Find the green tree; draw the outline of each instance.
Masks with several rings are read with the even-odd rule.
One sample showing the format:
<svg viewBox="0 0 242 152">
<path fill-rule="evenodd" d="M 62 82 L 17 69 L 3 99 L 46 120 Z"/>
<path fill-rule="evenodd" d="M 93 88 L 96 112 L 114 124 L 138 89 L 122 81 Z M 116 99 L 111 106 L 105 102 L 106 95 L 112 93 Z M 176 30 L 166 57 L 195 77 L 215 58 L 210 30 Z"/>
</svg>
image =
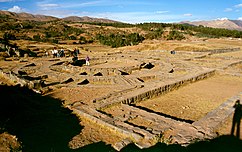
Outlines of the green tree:
<svg viewBox="0 0 242 152">
<path fill-rule="evenodd" d="M 110 46 L 114 48 L 119 47 L 131 45 L 136 45 L 140 43 L 144 40 L 144 37 L 140 35 L 137 33 L 133 33 L 126 35 L 120 34 L 116 34 L 112 33 L 106 36 L 99 34 L 97 36 L 97 40 L 98 38 L 99 42 L 105 45 L 106 45 Z"/>
<path fill-rule="evenodd" d="M 3 38 L 5 41 L 12 40 L 16 40 L 16 36 L 13 34 L 9 32 L 5 32 L 7 33 L 4 33 Z"/>
<path fill-rule="evenodd" d="M 170 31 L 169 35 L 167 36 L 167 40 L 180 40 L 185 39 L 184 35 L 181 33 L 175 30 L 171 30 L 173 31 Z"/>
<path fill-rule="evenodd" d="M 33 37 L 34 42 L 35 41 L 41 41 L 41 38 L 39 34 L 35 35 Z"/>
</svg>

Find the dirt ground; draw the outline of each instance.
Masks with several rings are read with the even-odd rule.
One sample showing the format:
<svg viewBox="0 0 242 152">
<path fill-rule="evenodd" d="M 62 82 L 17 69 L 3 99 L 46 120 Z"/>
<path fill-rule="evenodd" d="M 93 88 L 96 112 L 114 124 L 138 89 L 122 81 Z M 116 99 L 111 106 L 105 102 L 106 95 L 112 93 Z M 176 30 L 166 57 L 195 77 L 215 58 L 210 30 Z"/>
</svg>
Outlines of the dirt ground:
<svg viewBox="0 0 242 152">
<path fill-rule="evenodd" d="M 69 143 L 70 148 L 75 149 L 77 149 L 90 144 L 95 143 L 102 141 L 105 141 L 106 144 L 113 144 L 120 141 L 124 139 L 125 137 L 102 127 L 100 125 L 98 128 L 97 124 L 84 119 L 81 119 L 81 120 L 80 124 L 85 127 L 82 130 L 82 132 L 74 137 L 73 138 Z"/>
<path fill-rule="evenodd" d="M 50 93 L 49 95 L 55 98 L 58 98 L 64 101 L 65 104 L 72 104 L 76 102 L 81 102 L 85 104 L 90 105 L 93 101 L 93 100 L 97 98 L 108 94 L 114 91 L 114 89 L 113 88 L 109 88 L 107 87 L 106 89 L 95 87 L 86 88 L 82 87 L 75 87 L 71 88 L 62 88 Z"/>
</svg>

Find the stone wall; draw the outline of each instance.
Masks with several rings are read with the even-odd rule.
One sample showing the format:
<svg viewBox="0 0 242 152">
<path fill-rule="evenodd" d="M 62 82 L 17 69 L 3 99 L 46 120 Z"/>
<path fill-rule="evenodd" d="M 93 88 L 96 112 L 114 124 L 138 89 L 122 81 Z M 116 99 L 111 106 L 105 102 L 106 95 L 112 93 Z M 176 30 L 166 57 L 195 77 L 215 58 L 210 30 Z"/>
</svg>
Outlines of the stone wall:
<svg viewBox="0 0 242 152">
<path fill-rule="evenodd" d="M 207 50 L 196 50 L 192 52 L 210 52 L 210 54 L 218 54 L 222 53 L 233 52 L 240 51 L 240 48 L 230 48 L 226 49 L 221 49 Z"/>
<path fill-rule="evenodd" d="M 150 89 L 151 90 L 144 91 L 139 94 L 135 96 L 132 96 L 122 100 L 121 102 L 125 104 L 134 104 L 143 100 L 145 100 L 162 95 L 163 94 L 179 88 L 180 87 L 190 83 L 192 83 L 196 81 L 201 80 L 212 76 L 215 74 L 215 70 L 212 70 L 202 73 L 189 77 L 186 78 L 182 80 L 178 80 L 174 82 L 172 82 L 162 86 Z"/>
<path fill-rule="evenodd" d="M 102 110 L 103 110 L 122 103 L 125 104 L 135 104 L 142 101 L 156 97 L 169 92 L 178 88 L 197 81 L 202 80 L 204 79 L 212 76 L 215 75 L 216 70 L 207 70 L 196 74 L 192 74 L 183 78 L 176 80 L 171 81 L 166 83 L 162 82 L 158 82 L 147 86 L 142 86 L 131 91 L 132 92 L 122 93 L 122 96 L 114 98 L 102 100 L 99 102 L 97 102 L 96 108 Z"/>
<path fill-rule="evenodd" d="M 42 88 L 43 82 L 42 80 L 38 80 L 30 81 L 23 78 L 20 77 L 22 76 L 19 76 L 16 74 L 10 71 L 9 73 L 4 73 L 1 69 L 0 71 L 0 76 L 1 74 L 4 78 L 8 79 L 15 84 L 19 84 L 22 87 L 26 87 L 30 89 L 36 90 L 40 90 Z"/>
<path fill-rule="evenodd" d="M 233 107 L 236 101 L 241 99 L 238 97 L 242 95 L 242 91 L 239 95 L 232 97 L 223 103 L 217 108 L 210 112 L 205 116 L 192 124 L 194 126 L 200 131 L 201 131 L 209 135 L 210 134 L 214 133 L 215 129 L 216 129 L 230 117 L 233 115 L 235 109 Z"/>
<path fill-rule="evenodd" d="M 226 66 L 222 68 L 225 69 L 236 66 L 242 64 L 242 61 L 238 61 L 234 62 L 230 64 L 227 66 Z"/>
<path fill-rule="evenodd" d="M 102 127 L 107 128 L 112 131 L 114 132 L 130 138 L 136 142 L 140 141 L 142 138 L 142 136 L 131 131 L 129 131 L 124 128 L 119 127 L 116 125 L 111 123 L 114 123 L 112 118 L 107 117 L 106 115 L 102 114 L 99 112 L 93 109 L 86 107 L 82 106 L 82 109 L 78 109 L 78 107 L 72 108 L 74 107 L 67 107 L 72 110 L 73 110 L 74 113 L 79 116 L 83 119 L 86 119 L 95 123 L 101 126 Z M 84 110 L 85 109 L 87 110 Z"/>
<path fill-rule="evenodd" d="M 80 72 L 85 72 L 91 75 L 93 75 L 99 72 L 103 74 L 103 76 L 118 75 L 122 75 L 122 72 L 124 72 L 128 74 L 131 74 L 133 70 L 137 70 L 141 69 L 140 65 L 141 64 L 127 67 L 109 68 L 94 68 L 84 67 L 80 69 Z"/>
</svg>

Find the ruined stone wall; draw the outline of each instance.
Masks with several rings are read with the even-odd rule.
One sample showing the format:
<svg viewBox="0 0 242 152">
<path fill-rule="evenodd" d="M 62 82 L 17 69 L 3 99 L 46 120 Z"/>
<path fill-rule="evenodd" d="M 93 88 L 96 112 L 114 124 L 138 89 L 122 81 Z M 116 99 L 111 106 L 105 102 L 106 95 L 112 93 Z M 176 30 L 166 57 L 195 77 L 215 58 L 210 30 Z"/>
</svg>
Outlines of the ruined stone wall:
<svg viewBox="0 0 242 152">
<path fill-rule="evenodd" d="M 140 69 L 140 65 L 136 65 L 127 67 L 111 68 L 94 68 L 84 67 L 80 69 L 80 72 L 86 72 L 88 74 L 93 75 L 99 72 L 103 74 L 103 76 L 122 75 L 121 73 L 124 72 L 128 74 L 131 74 L 133 70 L 137 70 Z M 120 72 L 121 71 L 123 72 Z"/>
<path fill-rule="evenodd" d="M 110 77 L 112 78 L 108 77 L 102 77 L 96 76 L 98 77 L 92 77 L 87 79 L 93 84 L 117 84 L 114 82 L 118 81 L 114 79 L 116 78 Z"/>
<path fill-rule="evenodd" d="M 134 141 L 138 141 L 142 139 L 142 135 L 141 137 L 140 135 L 135 133 L 130 130 L 130 131 L 124 128 L 119 127 L 116 125 L 111 123 L 114 123 L 112 118 L 107 117 L 106 115 L 102 114 L 97 111 L 93 109 L 87 108 L 88 112 L 83 112 L 85 111 L 84 108 L 86 107 L 82 107 L 82 110 L 77 109 L 79 108 L 74 108 L 68 107 L 73 110 L 74 113 L 84 119 L 86 119 L 95 123 L 101 126 L 102 127 L 107 128 L 112 131 L 127 137 L 131 137 Z M 98 117 L 100 118 L 97 118 Z"/>
<path fill-rule="evenodd" d="M 236 96 L 234 96 L 229 99 L 223 103 L 217 108 L 208 113 L 207 115 L 197 121 L 192 124 L 194 126 L 199 130 L 209 135 L 209 134 L 214 133 L 215 130 L 223 123 L 227 120 L 228 120 L 228 118 L 232 117 L 233 114 L 235 109 L 233 107 L 236 101 L 240 99 L 240 97 L 242 94 L 242 92 L 240 92 L 240 94 Z"/>
<path fill-rule="evenodd" d="M 224 53 L 233 52 L 240 51 L 240 48 L 230 48 L 226 49 L 221 49 L 207 50 L 196 50 L 192 52 L 210 52 L 210 54 L 217 54 Z"/>
<path fill-rule="evenodd" d="M 15 84 L 19 84 L 22 87 L 28 87 L 30 89 L 37 89 L 37 90 L 41 89 L 42 85 L 43 82 L 40 80 L 38 80 L 30 81 L 20 77 L 16 74 L 10 71 L 9 73 L 4 73 L 1 69 L 0 71 L 0 76 L 1 74 L 4 78 L 8 79 Z"/>
<path fill-rule="evenodd" d="M 225 67 L 222 68 L 225 69 L 235 66 L 242 64 L 242 61 L 237 61 L 235 62 L 234 62 Z"/>
<path fill-rule="evenodd" d="M 153 88 L 147 91 L 145 91 L 135 96 L 132 96 L 125 99 L 121 101 L 122 103 L 127 104 L 134 104 L 143 100 L 146 100 L 151 98 L 156 97 L 163 94 L 179 88 L 180 87 L 190 83 L 192 83 L 196 81 L 200 80 L 213 76 L 215 74 L 215 70 L 210 70 L 210 71 L 199 74 L 185 78 L 186 79 L 176 81 L 174 82 L 169 83 L 160 87 Z"/>
</svg>

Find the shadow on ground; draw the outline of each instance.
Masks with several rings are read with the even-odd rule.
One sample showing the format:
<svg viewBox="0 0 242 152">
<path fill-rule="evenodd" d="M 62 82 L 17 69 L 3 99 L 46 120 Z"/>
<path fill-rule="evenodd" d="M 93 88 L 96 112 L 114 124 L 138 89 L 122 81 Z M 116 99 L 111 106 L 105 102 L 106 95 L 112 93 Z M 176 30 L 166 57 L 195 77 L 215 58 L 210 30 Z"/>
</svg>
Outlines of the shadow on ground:
<svg viewBox="0 0 242 152">
<path fill-rule="evenodd" d="M 59 151 L 70 151 L 68 144 L 74 136 L 80 133 L 82 128 L 79 124 L 79 120 L 76 116 L 72 114 L 70 110 L 63 107 L 61 101 L 46 96 L 42 96 L 26 88 L 16 87 L 12 87 L 4 86 L 0 85 L 0 99 L 1 97 L 0 106 L 0 132 L 7 132 L 13 135 L 16 135 L 22 145 L 23 152 L 36 152 Z"/>
<path fill-rule="evenodd" d="M 8 132 L 11 134 L 16 135 L 22 144 L 22 151 L 25 152 L 112 152 L 116 151 L 111 146 L 101 142 L 96 143 L 77 149 L 73 150 L 68 147 L 68 144 L 74 136 L 80 133 L 82 128 L 79 124 L 79 121 L 77 117 L 71 113 L 71 111 L 63 107 L 60 100 L 57 100 L 47 96 L 42 96 L 26 88 L 4 86 L 0 85 L 0 133 L 4 132 Z M 242 141 L 233 136 L 228 135 L 226 136 L 221 136 L 211 140 L 197 142 L 186 147 L 174 144 L 170 145 L 159 143 L 154 146 L 147 149 L 140 149 L 132 143 L 120 151 L 125 152 L 164 152 L 235 152 L 242 151 Z"/>
<path fill-rule="evenodd" d="M 237 138 L 233 136 L 228 135 L 224 135 L 211 140 L 209 140 L 197 142 L 186 147 L 176 144 L 171 145 L 167 145 L 162 143 L 159 143 L 152 147 L 145 149 L 139 149 L 135 144 L 131 144 L 122 149 L 121 152 L 241 152 L 242 150 L 242 141 Z M 82 152 L 115 152 L 115 150 L 110 146 L 112 145 L 105 145 L 104 143 L 100 142 L 99 143 L 95 143 L 79 149 L 75 151 Z"/>
</svg>

